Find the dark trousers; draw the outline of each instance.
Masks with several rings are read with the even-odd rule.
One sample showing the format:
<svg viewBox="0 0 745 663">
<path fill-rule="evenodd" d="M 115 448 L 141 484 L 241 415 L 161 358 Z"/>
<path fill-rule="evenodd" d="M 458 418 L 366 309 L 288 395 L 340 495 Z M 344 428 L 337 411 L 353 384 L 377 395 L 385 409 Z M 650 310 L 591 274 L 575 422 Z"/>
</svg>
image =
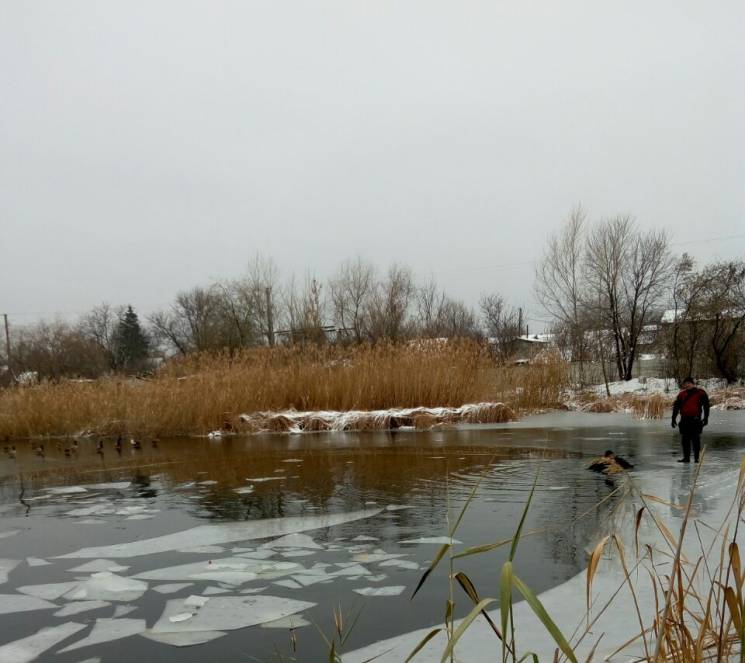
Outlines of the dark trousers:
<svg viewBox="0 0 745 663">
<path fill-rule="evenodd" d="M 681 417 L 679 424 L 679 429 L 681 437 L 684 459 L 690 460 L 691 448 L 693 449 L 694 459 L 697 461 L 699 457 L 701 443 L 700 438 L 703 427 L 700 419 L 696 417 Z"/>
</svg>

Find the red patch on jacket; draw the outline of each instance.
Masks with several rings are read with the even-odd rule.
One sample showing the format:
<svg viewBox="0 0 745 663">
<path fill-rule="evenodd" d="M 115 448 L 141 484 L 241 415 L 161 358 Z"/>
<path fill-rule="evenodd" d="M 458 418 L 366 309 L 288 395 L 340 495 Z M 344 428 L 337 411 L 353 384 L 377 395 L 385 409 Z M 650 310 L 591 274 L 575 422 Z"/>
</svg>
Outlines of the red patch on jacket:
<svg viewBox="0 0 745 663">
<path fill-rule="evenodd" d="M 680 414 L 683 417 L 700 417 L 701 415 L 703 391 L 695 387 L 692 394 L 687 390 L 682 390 L 678 395 L 677 400 L 682 403 Z"/>
</svg>

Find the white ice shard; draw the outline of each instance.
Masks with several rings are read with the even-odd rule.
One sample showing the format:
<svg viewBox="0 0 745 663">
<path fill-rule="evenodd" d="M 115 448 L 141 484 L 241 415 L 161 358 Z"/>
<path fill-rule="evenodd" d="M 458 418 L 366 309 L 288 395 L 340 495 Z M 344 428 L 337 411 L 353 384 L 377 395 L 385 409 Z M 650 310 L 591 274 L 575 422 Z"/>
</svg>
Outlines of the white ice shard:
<svg viewBox="0 0 745 663">
<path fill-rule="evenodd" d="M 285 479 L 285 477 L 281 477 L 277 476 L 278 477 L 262 477 L 250 478 L 246 478 L 246 481 L 257 483 L 261 483 L 271 481 L 280 481 Z"/>
<path fill-rule="evenodd" d="M 279 619 L 315 607 L 314 603 L 270 596 L 256 596 L 222 597 L 212 597 L 204 607 L 194 610 L 193 617 L 187 620 L 174 623 L 169 618 L 185 611 L 184 600 L 169 600 L 162 616 L 151 629 L 152 633 L 195 632 L 238 629 Z"/>
<path fill-rule="evenodd" d="M 284 552 L 280 553 L 282 557 L 291 558 L 309 556 L 316 554 L 316 552 L 312 550 L 291 550 Z"/>
<path fill-rule="evenodd" d="M 295 581 L 291 579 L 284 579 L 286 580 L 275 581 L 273 584 L 284 588 L 295 589 L 301 589 L 302 585 Z"/>
<path fill-rule="evenodd" d="M 204 590 L 203 595 L 210 596 L 228 593 L 232 590 L 226 588 L 210 586 Z"/>
<path fill-rule="evenodd" d="M 115 609 L 112 618 L 119 618 L 131 613 L 137 609 L 136 606 L 128 605 L 119 605 L 115 607 Z"/>
<path fill-rule="evenodd" d="M 318 549 L 322 549 L 322 546 L 315 542 L 309 535 L 297 533 L 292 533 L 261 545 L 260 548 L 295 548 Z"/>
<path fill-rule="evenodd" d="M 451 544 L 459 544 L 463 542 L 453 538 L 445 536 L 440 536 L 438 537 L 422 537 L 415 539 L 409 539 L 400 541 L 400 544 L 436 544 L 440 545 Z"/>
<path fill-rule="evenodd" d="M 40 558 L 32 557 L 27 557 L 26 560 L 28 567 L 37 567 L 41 566 L 50 565 L 51 563 L 46 560 Z"/>
<path fill-rule="evenodd" d="M 125 558 L 171 551 L 206 544 L 217 545 L 239 541 L 277 537 L 297 532 L 326 528 L 375 516 L 380 513 L 381 509 L 368 509 L 343 513 L 281 518 L 198 526 L 181 532 L 126 543 L 86 548 L 60 556 L 62 558 Z"/>
<path fill-rule="evenodd" d="M 9 573 L 20 563 L 20 560 L 10 559 L 0 559 L 0 584 L 7 582 Z"/>
<path fill-rule="evenodd" d="M 246 494 L 251 493 L 255 490 L 253 486 L 244 486 L 246 487 L 241 487 L 233 489 L 237 494 Z"/>
<path fill-rule="evenodd" d="M 377 541 L 380 539 L 377 537 L 370 536 L 364 535 L 359 535 L 351 539 L 352 542 L 372 542 Z"/>
<path fill-rule="evenodd" d="M 119 576 L 110 572 L 94 573 L 90 578 L 77 584 L 78 585 L 63 597 L 68 600 L 85 600 L 85 599 L 128 602 L 138 600 L 148 588 L 147 583 L 137 579 Z"/>
<path fill-rule="evenodd" d="M 8 538 L 16 535 L 20 533 L 22 531 L 18 529 L 14 529 L 16 530 L 8 530 L 1 532 L 0 533 L 0 539 Z"/>
<path fill-rule="evenodd" d="M 27 596 L 15 594 L 0 594 L 0 614 L 8 614 L 45 609 L 58 608 L 55 604 L 35 596 Z"/>
<path fill-rule="evenodd" d="M 46 651 L 65 639 L 85 628 L 87 625 L 72 622 L 56 626 L 43 628 L 33 635 L 11 642 L 0 647 L 0 663 L 28 663 L 36 659 Z"/>
<path fill-rule="evenodd" d="M 405 586 L 387 586 L 385 587 L 365 587 L 353 589 L 354 592 L 364 596 L 373 597 L 398 596 L 405 590 Z"/>
<path fill-rule="evenodd" d="M 70 572 L 83 573 L 96 573 L 108 571 L 114 573 L 118 573 L 129 569 L 129 566 L 122 566 L 112 561 L 104 559 L 98 559 L 83 564 L 67 570 Z"/>
<path fill-rule="evenodd" d="M 222 631 L 185 632 L 171 633 L 155 633 L 149 630 L 139 634 L 151 640 L 165 644 L 180 647 L 190 646 L 204 644 L 227 634 Z"/>
<path fill-rule="evenodd" d="M 98 490 L 123 490 L 131 487 L 132 483 L 128 481 L 121 482 L 106 482 L 94 484 L 89 484 L 82 486 L 87 489 Z"/>
<path fill-rule="evenodd" d="M 146 621 L 142 619 L 128 619 L 97 619 L 92 630 L 88 636 L 61 650 L 59 653 L 63 653 L 74 650 L 93 645 L 120 639 L 141 633 L 146 629 Z"/>
<path fill-rule="evenodd" d="M 78 601 L 69 603 L 53 614 L 56 617 L 66 617 L 92 610 L 108 607 L 112 604 L 109 602 L 97 600 L 89 600 L 87 601 Z"/>
<path fill-rule="evenodd" d="M 189 587 L 193 585 L 193 583 L 170 583 L 156 586 L 152 588 L 155 591 L 162 594 L 168 594 L 175 593 L 185 588 Z"/>
</svg>

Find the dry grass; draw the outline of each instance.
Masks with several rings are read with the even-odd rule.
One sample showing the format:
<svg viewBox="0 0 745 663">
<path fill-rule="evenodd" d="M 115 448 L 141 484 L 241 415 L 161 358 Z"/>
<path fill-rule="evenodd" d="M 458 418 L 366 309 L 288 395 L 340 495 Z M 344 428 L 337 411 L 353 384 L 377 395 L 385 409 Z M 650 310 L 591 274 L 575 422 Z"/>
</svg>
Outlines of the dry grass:
<svg viewBox="0 0 745 663">
<path fill-rule="evenodd" d="M 0 438 L 16 439 L 52 435 L 76 435 L 86 431 L 98 434 L 131 434 L 156 435 L 203 434 L 213 429 L 238 426 L 241 413 L 328 410 L 381 410 L 391 408 L 456 407 L 469 403 L 503 401 L 522 411 L 555 406 L 568 382 L 568 369 L 558 358 L 530 366 L 496 367 L 484 346 L 470 342 L 432 345 L 382 345 L 351 348 L 303 346 L 253 349 L 234 354 L 202 354 L 168 362 L 154 377 L 144 380 L 112 378 L 89 382 L 45 383 L 37 386 L 11 388 L 0 392 Z M 292 429 L 292 421 L 275 416 L 270 429 L 280 431 Z M 307 422 L 308 430 L 324 430 L 322 419 Z M 378 420 L 367 425 L 379 428 L 391 423 Z"/>
</svg>

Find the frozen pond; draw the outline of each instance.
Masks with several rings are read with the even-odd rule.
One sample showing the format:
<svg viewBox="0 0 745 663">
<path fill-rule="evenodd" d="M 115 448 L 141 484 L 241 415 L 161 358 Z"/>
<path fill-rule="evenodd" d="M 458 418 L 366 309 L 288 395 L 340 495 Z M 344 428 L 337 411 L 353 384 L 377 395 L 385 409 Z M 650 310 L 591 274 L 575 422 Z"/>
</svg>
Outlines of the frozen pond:
<svg viewBox="0 0 745 663">
<path fill-rule="evenodd" d="M 315 625 L 331 635 L 335 606 L 359 618 L 344 648 L 349 651 L 413 630 L 441 624 L 448 591 L 444 564 L 411 602 L 410 594 L 447 533 L 447 513 L 457 514 L 479 477 L 483 480 L 456 535 L 455 550 L 511 537 L 538 468 L 541 478 L 525 529 L 542 529 L 522 544 L 515 568 L 537 593 L 556 587 L 581 572 L 611 499 L 599 511 L 591 508 L 613 491 L 613 483 L 585 470 L 586 460 L 610 448 L 629 458 L 639 472 L 672 472 L 679 438 L 666 422 L 638 422 L 625 415 L 552 413 L 509 424 L 422 432 L 271 435 L 215 440 L 173 439 L 117 453 L 109 439 L 100 457 L 93 441 L 82 442 L 78 454 L 69 458 L 48 442 L 42 459 L 26 444 L 18 445 L 17 459 L 0 459 L 0 661 L 31 660 L 34 654 L 62 663 L 97 658 L 103 661 L 147 660 L 172 661 L 237 660 L 327 660 L 328 650 Z M 705 436 L 714 468 L 735 467 L 745 445 L 745 415 L 716 411 Z M 498 570 L 507 553 L 505 548 L 458 562 L 484 596 L 497 596 Z M 677 501 L 689 491 L 692 468 L 676 467 L 665 498 Z M 461 616 L 468 602 L 456 594 Z"/>
</svg>

